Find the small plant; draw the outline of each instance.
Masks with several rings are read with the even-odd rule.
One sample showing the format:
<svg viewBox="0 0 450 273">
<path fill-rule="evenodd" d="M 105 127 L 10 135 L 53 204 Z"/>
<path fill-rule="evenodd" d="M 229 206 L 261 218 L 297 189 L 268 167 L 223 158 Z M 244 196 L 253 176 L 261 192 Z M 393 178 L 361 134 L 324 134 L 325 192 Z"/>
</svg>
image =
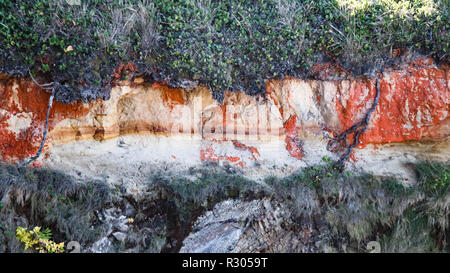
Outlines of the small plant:
<svg viewBox="0 0 450 273">
<path fill-rule="evenodd" d="M 62 70 L 66 70 L 67 66 L 67 65 L 63 63 L 64 64 L 59 65 L 58 69 L 59 67 L 59 70 L 64 71 Z"/>
<path fill-rule="evenodd" d="M 420 182 L 426 193 L 431 194 L 444 194 L 448 189 L 450 185 L 450 165 L 445 165 L 438 163 L 424 162 L 420 162 L 415 165 L 415 170 Z"/>
<path fill-rule="evenodd" d="M 51 71 L 50 70 L 50 68 L 48 64 L 42 64 L 42 69 L 47 72 Z"/>
<path fill-rule="evenodd" d="M 322 161 L 328 163 L 332 162 L 332 159 L 331 158 L 327 156 L 323 156 L 322 159 Z"/>
<path fill-rule="evenodd" d="M 16 239 L 25 244 L 24 248 L 26 250 L 30 248 L 40 253 L 60 253 L 64 252 L 64 241 L 58 244 L 50 240 L 52 235 L 50 229 L 46 228 L 45 230 L 41 231 L 41 227 L 35 226 L 30 232 L 25 228 L 19 226 L 16 230 Z"/>
</svg>

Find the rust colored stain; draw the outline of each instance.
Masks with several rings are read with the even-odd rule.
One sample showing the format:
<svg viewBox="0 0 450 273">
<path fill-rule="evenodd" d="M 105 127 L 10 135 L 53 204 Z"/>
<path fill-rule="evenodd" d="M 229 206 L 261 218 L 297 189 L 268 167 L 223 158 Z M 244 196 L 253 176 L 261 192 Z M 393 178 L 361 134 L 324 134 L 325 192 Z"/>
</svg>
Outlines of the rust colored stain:
<svg viewBox="0 0 450 273">
<path fill-rule="evenodd" d="M 358 159 L 354 154 L 354 152 L 352 152 L 349 158 L 354 162 L 357 162 L 358 160 Z"/>
<path fill-rule="evenodd" d="M 226 155 L 225 160 L 232 162 L 238 162 L 240 159 L 240 157 L 237 157 L 227 156 Z"/>
<path fill-rule="evenodd" d="M 9 78 L 11 79 L 0 80 L 0 139 L 1 158 L 5 161 L 9 161 L 22 160 L 36 153 L 41 142 L 50 94 L 44 91 L 30 80 Z M 66 118 L 73 118 L 85 115 L 89 109 L 80 103 L 65 104 L 54 101 L 53 106 L 50 112 L 49 123 L 49 131 L 60 121 Z M 8 119 L 14 115 L 18 115 L 31 112 L 32 118 L 31 124 L 25 129 L 19 132 L 17 135 L 8 128 Z"/>
<path fill-rule="evenodd" d="M 379 144 L 410 141 L 431 138 L 439 139 L 449 134 L 448 129 L 445 125 L 449 118 L 450 106 L 449 102 L 450 94 L 448 87 L 449 78 L 447 68 L 441 69 L 431 66 L 432 62 L 428 59 L 420 59 L 408 66 L 406 70 L 396 70 L 388 71 L 380 81 L 380 98 L 376 109 L 372 114 L 369 126 L 366 132 L 360 136 L 359 149 L 370 143 Z M 362 119 L 372 104 L 376 93 L 375 80 L 371 79 L 353 81 L 350 85 L 349 90 L 337 90 L 341 98 L 336 100 L 336 108 L 343 132 Z M 349 134 L 348 143 L 353 143 L 353 134 Z"/>
<path fill-rule="evenodd" d="M 162 96 L 164 103 L 172 109 L 176 105 L 182 105 L 185 103 L 184 96 L 183 96 L 185 91 L 181 89 L 171 88 L 164 84 L 158 83 L 153 83 L 151 88 L 163 90 L 161 91 L 163 92 Z"/>
<path fill-rule="evenodd" d="M 284 123 L 284 125 L 286 136 L 285 140 L 286 144 L 286 149 L 290 155 L 298 159 L 302 159 L 305 155 L 303 150 L 302 143 L 298 136 L 296 125 L 297 117 L 294 113 Z M 284 121 L 285 119 L 284 114 L 285 114 L 282 108 L 280 103 L 276 97 L 274 93 L 273 88 L 271 84 L 266 84 L 266 93 L 273 101 L 275 105 L 279 110 L 281 116 Z M 294 112 L 296 111 L 291 111 Z"/>
<path fill-rule="evenodd" d="M 247 166 L 245 162 L 241 161 L 237 163 L 236 166 L 243 167 L 241 168 L 246 168 L 246 166 Z"/>
<path fill-rule="evenodd" d="M 297 117 L 296 115 L 292 115 L 284 124 L 284 126 L 286 133 L 286 138 L 285 140 L 286 144 L 286 148 L 290 155 L 298 159 L 302 159 L 305 156 L 302 144 L 298 136 L 296 125 Z"/>
<path fill-rule="evenodd" d="M 227 116 L 226 105 L 224 102 L 221 106 L 222 114 L 222 133 L 224 139 L 226 136 L 226 132 Z"/>
<path fill-rule="evenodd" d="M 130 62 L 125 64 L 121 64 L 114 70 L 113 77 L 113 81 L 115 81 L 119 80 L 124 77 L 129 77 L 130 75 L 131 74 L 137 71 L 137 66 L 132 62 Z"/>
<path fill-rule="evenodd" d="M 261 157 L 259 152 L 256 147 L 250 146 L 244 145 L 246 144 L 241 143 L 237 140 L 232 140 L 232 142 L 235 148 L 239 150 L 241 150 L 250 151 L 252 155 L 254 160 L 258 160 Z"/>
<path fill-rule="evenodd" d="M 220 160 L 220 157 L 216 155 L 214 150 L 212 148 L 208 148 L 206 149 L 201 149 L 200 152 L 200 158 L 201 160 L 210 161 L 216 162 L 216 161 Z"/>
<path fill-rule="evenodd" d="M 320 94 L 316 94 L 316 99 L 318 103 L 320 103 L 322 98 Z"/>
<path fill-rule="evenodd" d="M 209 161 L 216 162 L 225 160 L 235 164 L 233 165 L 246 168 L 246 163 L 242 161 L 240 157 L 227 156 L 219 155 L 216 154 L 213 148 L 207 148 L 205 149 L 201 149 L 200 152 L 200 159 L 205 161 Z"/>
</svg>

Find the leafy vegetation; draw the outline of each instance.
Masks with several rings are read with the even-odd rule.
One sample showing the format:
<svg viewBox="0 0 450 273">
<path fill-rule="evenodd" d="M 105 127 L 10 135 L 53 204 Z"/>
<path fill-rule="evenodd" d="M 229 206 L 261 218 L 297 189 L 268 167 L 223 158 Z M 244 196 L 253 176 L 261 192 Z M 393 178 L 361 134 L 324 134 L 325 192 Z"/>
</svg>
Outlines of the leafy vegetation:
<svg viewBox="0 0 450 273">
<path fill-rule="evenodd" d="M 135 63 L 139 71 L 158 81 L 165 81 L 171 86 L 181 86 L 186 79 L 210 86 L 216 99 L 222 100 L 224 90 L 243 90 L 250 94 L 264 92 L 266 79 L 288 76 L 307 76 L 313 63 L 326 60 L 335 60 L 355 74 L 368 73 L 384 63 L 394 60 L 393 53 L 397 48 L 406 49 L 432 56 L 438 61 L 449 62 L 449 5 L 447 0 L 247 0 L 220 1 L 216 0 L 138 0 L 97 0 L 81 1 L 81 5 L 73 5 L 74 1 L 56 0 L 14 1 L 0 1 L 0 72 L 26 75 L 30 70 L 48 82 L 58 82 L 56 100 L 66 102 L 77 100 L 89 101 L 98 98 L 108 99 L 113 73 L 120 64 Z M 127 75 L 137 71 L 122 71 Z"/>
<path fill-rule="evenodd" d="M 25 250 L 30 248 L 40 253 L 60 253 L 64 252 L 64 242 L 58 244 L 51 240 L 51 232 L 48 228 L 42 231 L 40 227 L 35 227 L 29 231 L 25 228 L 21 227 L 17 227 L 16 232 L 16 237 L 20 242 L 24 243 Z"/>
</svg>

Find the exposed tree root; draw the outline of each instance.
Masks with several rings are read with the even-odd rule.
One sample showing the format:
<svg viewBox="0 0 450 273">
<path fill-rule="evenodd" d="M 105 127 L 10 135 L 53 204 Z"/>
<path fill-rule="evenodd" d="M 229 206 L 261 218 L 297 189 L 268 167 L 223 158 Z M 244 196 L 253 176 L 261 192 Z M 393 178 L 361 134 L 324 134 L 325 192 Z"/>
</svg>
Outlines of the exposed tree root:
<svg viewBox="0 0 450 273">
<path fill-rule="evenodd" d="M 43 136 L 39 149 L 35 155 L 27 159 L 23 162 L 19 164 L 19 168 L 27 165 L 31 163 L 37 159 L 40 155 L 41 154 L 47 137 L 48 127 L 48 123 L 49 119 L 50 111 L 52 107 L 53 101 L 55 94 L 55 88 L 53 85 L 53 81 L 52 83 L 40 84 L 34 79 L 31 73 L 29 73 L 31 78 L 35 83 L 36 84 L 42 88 L 47 90 L 51 89 L 51 95 L 49 99 L 47 111 L 46 116 L 45 126 L 44 129 Z"/>
<path fill-rule="evenodd" d="M 358 145 L 360 136 L 367 130 L 370 120 L 371 115 L 376 108 L 377 107 L 380 95 L 379 79 L 377 76 L 376 83 L 376 95 L 373 103 L 371 107 L 367 112 L 364 118 L 359 122 L 355 124 L 351 127 L 333 139 L 328 143 L 328 148 L 340 142 L 345 142 L 345 146 L 348 146 L 346 151 L 335 164 L 339 167 L 343 167 L 350 156 L 352 152 L 353 148 L 354 148 Z M 354 138 L 353 144 L 349 145 L 347 142 L 347 135 L 351 133 L 355 133 Z"/>
</svg>

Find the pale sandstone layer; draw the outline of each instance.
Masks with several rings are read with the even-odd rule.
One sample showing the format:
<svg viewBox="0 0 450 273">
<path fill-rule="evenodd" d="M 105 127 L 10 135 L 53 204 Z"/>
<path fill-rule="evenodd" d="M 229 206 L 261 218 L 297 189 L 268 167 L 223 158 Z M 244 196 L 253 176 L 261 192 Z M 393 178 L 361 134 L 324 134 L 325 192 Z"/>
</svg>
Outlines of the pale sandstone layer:
<svg viewBox="0 0 450 273">
<path fill-rule="evenodd" d="M 271 175 L 285 175 L 301 167 L 321 162 L 324 156 L 336 159 L 343 151 L 341 146 L 331 150 L 327 146 L 331 137 L 349 128 L 363 118 L 373 103 L 376 94 L 375 79 L 361 78 L 350 79 L 302 80 L 292 78 L 268 81 L 266 93 L 256 96 L 249 96 L 242 92 L 227 92 L 222 105 L 212 99 L 211 92 L 203 86 L 189 91 L 169 88 L 161 84 L 142 83 L 141 79 L 122 83 L 112 89 L 110 100 L 66 105 L 56 102 L 51 110 L 48 138 L 44 151 L 36 163 L 69 171 L 78 170 L 94 175 L 115 173 L 114 179 L 120 180 L 122 175 L 130 171 L 133 178 L 143 169 L 151 171 L 149 164 L 173 169 L 199 165 L 211 161 L 235 166 L 251 176 L 261 178 Z M 347 165 L 382 175 L 399 175 L 406 181 L 413 179 L 406 163 L 427 159 L 449 162 L 450 158 L 450 100 L 448 67 L 438 67 L 428 59 L 421 59 L 401 67 L 380 73 L 380 99 L 371 117 L 368 129 L 362 136 Z M 36 153 L 41 142 L 49 95 L 28 79 L 4 78 L 0 80 L 0 154 L 4 161 L 18 162 Z M 353 141 L 350 134 L 347 141 Z"/>
</svg>

